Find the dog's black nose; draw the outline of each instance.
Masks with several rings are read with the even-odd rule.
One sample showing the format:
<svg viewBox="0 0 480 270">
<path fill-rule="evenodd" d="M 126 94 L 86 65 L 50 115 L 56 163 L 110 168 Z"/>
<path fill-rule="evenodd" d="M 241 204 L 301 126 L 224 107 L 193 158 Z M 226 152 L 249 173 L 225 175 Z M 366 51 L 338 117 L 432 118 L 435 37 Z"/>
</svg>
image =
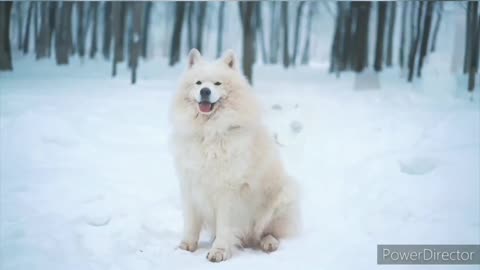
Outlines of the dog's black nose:
<svg viewBox="0 0 480 270">
<path fill-rule="evenodd" d="M 208 88 L 203 88 L 200 90 L 200 94 L 202 97 L 206 97 L 210 95 L 211 94 L 211 90 Z"/>
</svg>

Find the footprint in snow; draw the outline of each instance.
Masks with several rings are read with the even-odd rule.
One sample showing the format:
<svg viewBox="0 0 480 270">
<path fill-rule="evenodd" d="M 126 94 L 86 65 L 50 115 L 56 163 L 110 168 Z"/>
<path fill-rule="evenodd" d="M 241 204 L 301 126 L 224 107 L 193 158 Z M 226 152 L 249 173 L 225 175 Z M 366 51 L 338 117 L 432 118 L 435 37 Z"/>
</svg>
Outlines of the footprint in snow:
<svg viewBox="0 0 480 270">
<path fill-rule="evenodd" d="M 423 175 L 432 172 L 437 166 L 437 161 L 431 158 L 427 157 L 413 157 L 406 159 L 397 161 L 399 162 L 399 164 L 401 172 L 411 175 Z"/>
<path fill-rule="evenodd" d="M 95 227 L 99 227 L 108 225 L 111 219 L 111 216 L 98 214 L 99 215 L 90 215 L 86 216 L 86 222 L 87 224 Z"/>
<path fill-rule="evenodd" d="M 290 127 L 293 133 L 294 132 L 296 134 L 300 133 L 303 128 L 303 126 L 301 122 L 296 120 L 294 120 L 290 123 Z"/>
<path fill-rule="evenodd" d="M 282 110 L 282 106 L 278 104 L 274 104 L 272 107 L 273 110 L 280 110 L 278 111 Z"/>
<path fill-rule="evenodd" d="M 88 225 L 96 227 L 105 226 L 109 224 L 112 218 L 111 211 L 103 200 L 103 195 L 96 196 L 101 199 L 87 204 L 83 212 L 83 219 Z"/>
</svg>

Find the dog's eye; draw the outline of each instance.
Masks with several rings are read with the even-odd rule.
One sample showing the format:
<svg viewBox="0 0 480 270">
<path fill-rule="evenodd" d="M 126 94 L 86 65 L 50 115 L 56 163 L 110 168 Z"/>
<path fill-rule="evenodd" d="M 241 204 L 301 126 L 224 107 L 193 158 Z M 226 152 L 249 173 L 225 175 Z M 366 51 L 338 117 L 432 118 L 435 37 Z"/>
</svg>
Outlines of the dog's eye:
<svg viewBox="0 0 480 270">
<path fill-rule="evenodd" d="M 217 86 L 221 85 L 221 82 L 216 82 L 213 84 Z"/>
<path fill-rule="evenodd" d="M 196 83 L 197 85 L 201 85 L 203 83 L 201 81 L 197 81 Z"/>
</svg>

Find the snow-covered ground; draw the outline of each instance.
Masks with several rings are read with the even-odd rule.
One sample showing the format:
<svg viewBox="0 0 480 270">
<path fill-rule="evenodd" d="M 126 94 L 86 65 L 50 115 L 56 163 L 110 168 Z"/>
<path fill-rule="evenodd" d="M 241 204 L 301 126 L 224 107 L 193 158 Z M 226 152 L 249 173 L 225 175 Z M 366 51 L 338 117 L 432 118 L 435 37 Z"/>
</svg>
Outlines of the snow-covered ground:
<svg viewBox="0 0 480 270">
<path fill-rule="evenodd" d="M 472 101 L 455 88 L 459 81 L 444 72 L 446 68 L 432 58 L 424 73 L 424 80 L 409 85 L 399 77 L 398 71 L 386 71 L 380 77 L 381 90 L 353 90 L 354 78 L 353 74 L 343 74 L 340 80 L 327 73 L 323 64 L 313 68 L 298 68 L 287 72 L 278 67 L 258 67 L 255 72 L 255 89 L 264 107 L 265 119 L 277 141 L 288 170 L 301 184 L 304 229 L 300 237 L 282 242 L 280 249 L 272 254 L 247 249 L 236 253 L 231 260 L 218 264 L 209 263 L 205 257 L 209 245 L 207 236 L 202 237 L 201 248 L 192 254 L 175 249 L 181 237 L 182 222 L 177 182 L 169 152 L 167 110 L 182 66 L 167 70 L 164 63 L 150 62 L 141 67 L 139 84 L 131 87 L 125 70 L 115 79 L 109 79 L 110 63 L 77 61 L 66 67 L 56 67 L 51 60 L 37 65 L 32 59 L 17 57 L 14 73 L 0 73 L 0 269 L 103 269 L 205 269 L 213 267 L 224 269 L 267 269 L 376 269 L 376 244 L 480 244 L 480 111 L 478 92 Z M 391 266 L 392 269 L 422 269 L 426 267 Z M 478 269 L 475 265 L 458 269 Z M 452 265 L 437 268 L 454 269 Z"/>
</svg>

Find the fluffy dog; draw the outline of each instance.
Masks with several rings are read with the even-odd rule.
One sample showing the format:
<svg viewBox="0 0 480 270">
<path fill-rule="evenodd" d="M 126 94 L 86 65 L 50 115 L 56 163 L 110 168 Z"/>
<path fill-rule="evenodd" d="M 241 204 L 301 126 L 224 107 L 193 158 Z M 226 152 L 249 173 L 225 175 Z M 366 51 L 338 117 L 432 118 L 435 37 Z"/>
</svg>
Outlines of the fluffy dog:
<svg viewBox="0 0 480 270">
<path fill-rule="evenodd" d="M 259 247 L 266 252 L 275 251 L 279 246 L 279 239 L 295 234 L 298 230 L 299 222 L 296 185 L 286 173 L 276 150 L 276 145 L 261 121 L 261 110 L 252 92 L 251 86 L 239 70 L 237 60 L 232 50 L 227 51 L 222 58 L 212 61 L 204 60 L 198 50 L 194 49 L 189 53 L 188 68 L 182 78 L 171 108 L 171 117 L 173 128 L 172 142 L 177 173 L 179 178 L 184 218 L 184 233 L 179 248 L 192 252 L 196 250 L 201 229 L 204 228 L 211 231 L 215 238 L 206 258 L 214 263 L 229 259 L 235 246 Z"/>
</svg>

